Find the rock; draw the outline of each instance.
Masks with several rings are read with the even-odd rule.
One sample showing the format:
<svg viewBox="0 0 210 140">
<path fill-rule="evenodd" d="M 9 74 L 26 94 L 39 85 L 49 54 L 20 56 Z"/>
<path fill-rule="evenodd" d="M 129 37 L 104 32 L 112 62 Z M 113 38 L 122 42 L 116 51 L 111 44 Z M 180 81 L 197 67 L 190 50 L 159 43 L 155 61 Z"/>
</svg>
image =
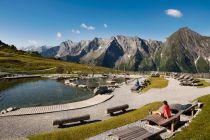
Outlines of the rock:
<svg viewBox="0 0 210 140">
<path fill-rule="evenodd" d="M 2 114 L 4 114 L 8 112 L 6 110 L 2 110 L 1 113 Z"/>
<path fill-rule="evenodd" d="M 9 112 L 13 111 L 13 107 L 10 107 L 5 110 L 8 112 Z"/>
<path fill-rule="evenodd" d="M 87 88 L 87 85 L 78 85 L 79 88 Z"/>
<path fill-rule="evenodd" d="M 70 84 L 70 81 L 69 80 L 65 80 L 64 84 L 65 83 L 66 84 Z"/>
<path fill-rule="evenodd" d="M 108 92 L 109 90 L 107 86 L 102 86 L 95 88 L 93 92 L 94 92 L 95 95 L 100 94 L 104 94 Z"/>
<path fill-rule="evenodd" d="M 116 81 L 106 81 L 107 84 L 112 84 L 112 85 L 116 84 Z"/>
<path fill-rule="evenodd" d="M 5 110 L 8 112 L 9 112 L 17 110 L 17 107 L 10 107 Z"/>
<path fill-rule="evenodd" d="M 73 83 L 69 83 L 69 85 L 74 87 L 79 86 L 77 84 Z"/>
</svg>

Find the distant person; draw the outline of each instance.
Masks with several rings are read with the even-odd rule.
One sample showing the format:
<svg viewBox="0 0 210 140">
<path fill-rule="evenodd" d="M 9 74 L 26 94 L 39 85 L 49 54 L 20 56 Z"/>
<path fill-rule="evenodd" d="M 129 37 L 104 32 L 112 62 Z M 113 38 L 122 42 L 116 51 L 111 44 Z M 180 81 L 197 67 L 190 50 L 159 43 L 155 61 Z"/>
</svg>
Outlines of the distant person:
<svg viewBox="0 0 210 140">
<path fill-rule="evenodd" d="M 139 87 L 140 85 L 138 78 L 135 84 L 135 86 Z"/>
<path fill-rule="evenodd" d="M 162 108 L 162 112 L 158 111 L 149 111 L 150 114 L 157 114 L 167 119 L 171 117 L 171 112 L 168 104 L 167 101 L 163 101 L 162 104 L 163 104 Z"/>
<path fill-rule="evenodd" d="M 138 79 L 137 79 L 135 84 L 131 89 L 131 91 L 138 91 L 140 88 L 140 84 Z"/>
</svg>

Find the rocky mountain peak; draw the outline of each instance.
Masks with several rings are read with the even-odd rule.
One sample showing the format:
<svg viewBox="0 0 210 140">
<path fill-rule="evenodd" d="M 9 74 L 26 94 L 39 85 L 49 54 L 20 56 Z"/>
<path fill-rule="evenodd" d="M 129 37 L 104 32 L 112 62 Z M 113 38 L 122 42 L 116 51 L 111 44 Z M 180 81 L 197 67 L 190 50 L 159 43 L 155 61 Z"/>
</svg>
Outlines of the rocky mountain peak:
<svg viewBox="0 0 210 140">
<path fill-rule="evenodd" d="M 181 28 L 170 36 L 168 39 L 169 40 L 173 39 L 175 38 L 185 42 L 190 42 L 188 41 L 194 42 L 201 38 L 202 36 L 196 32 L 187 27 L 182 27 L 184 28 Z"/>
</svg>

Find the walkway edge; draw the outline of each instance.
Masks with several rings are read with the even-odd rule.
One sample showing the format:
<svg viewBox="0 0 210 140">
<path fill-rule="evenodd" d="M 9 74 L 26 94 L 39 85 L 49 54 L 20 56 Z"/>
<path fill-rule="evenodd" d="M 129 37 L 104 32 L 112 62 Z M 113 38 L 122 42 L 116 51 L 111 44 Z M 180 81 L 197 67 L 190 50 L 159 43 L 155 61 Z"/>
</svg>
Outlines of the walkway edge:
<svg viewBox="0 0 210 140">
<path fill-rule="evenodd" d="M 89 107 L 97 105 L 107 101 L 111 99 L 114 95 L 97 95 L 92 98 L 82 101 L 70 103 L 57 105 L 46 106 L 32 107 L 25 108 L 21 108 L 18 110 L 6 113 L 7 114 L 1 114 L 0 117 L 15 116 L 32 115 L 37 114 L 41 114 L 57 112 L 71 110 L 80 109 Z"/>
</svg>

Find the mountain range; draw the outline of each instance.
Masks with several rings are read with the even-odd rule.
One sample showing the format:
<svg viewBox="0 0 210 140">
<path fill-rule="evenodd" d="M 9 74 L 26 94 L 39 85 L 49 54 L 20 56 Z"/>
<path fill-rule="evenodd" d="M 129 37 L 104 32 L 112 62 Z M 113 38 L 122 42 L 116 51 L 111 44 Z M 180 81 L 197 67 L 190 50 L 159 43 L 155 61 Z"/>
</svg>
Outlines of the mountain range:
<svg viewBox="0 0 210 140">
<path fill-rule="evenodd" d="M 210 68 L 210 37 L 203 36 L 197 33 L 186 27 L 180 29 L 168 37 L 165 42 L 154 40 L 146 40 L 138 37 L 134 37 L 119 35 L 112 37 L 108 39 L 99 38 L 95 38 L 92 40 L 83 40 L 79 42 L 74 42 L 70 40 L 61 43 L 59 46 L 51 47 L 50 48 L 45 46 L 39 47 L 35 50 L 29 49 L 24 51 L 37 51 L 44 57 L 53 57 L 62 59 L 68 61 L 80 63 L 85 63 L 106 67 L 118 69 L 123 69 L 137 71 L 153 71 L 158 70 L 163 71 L 186 72 L 209 72 Z"/>
</svg>

